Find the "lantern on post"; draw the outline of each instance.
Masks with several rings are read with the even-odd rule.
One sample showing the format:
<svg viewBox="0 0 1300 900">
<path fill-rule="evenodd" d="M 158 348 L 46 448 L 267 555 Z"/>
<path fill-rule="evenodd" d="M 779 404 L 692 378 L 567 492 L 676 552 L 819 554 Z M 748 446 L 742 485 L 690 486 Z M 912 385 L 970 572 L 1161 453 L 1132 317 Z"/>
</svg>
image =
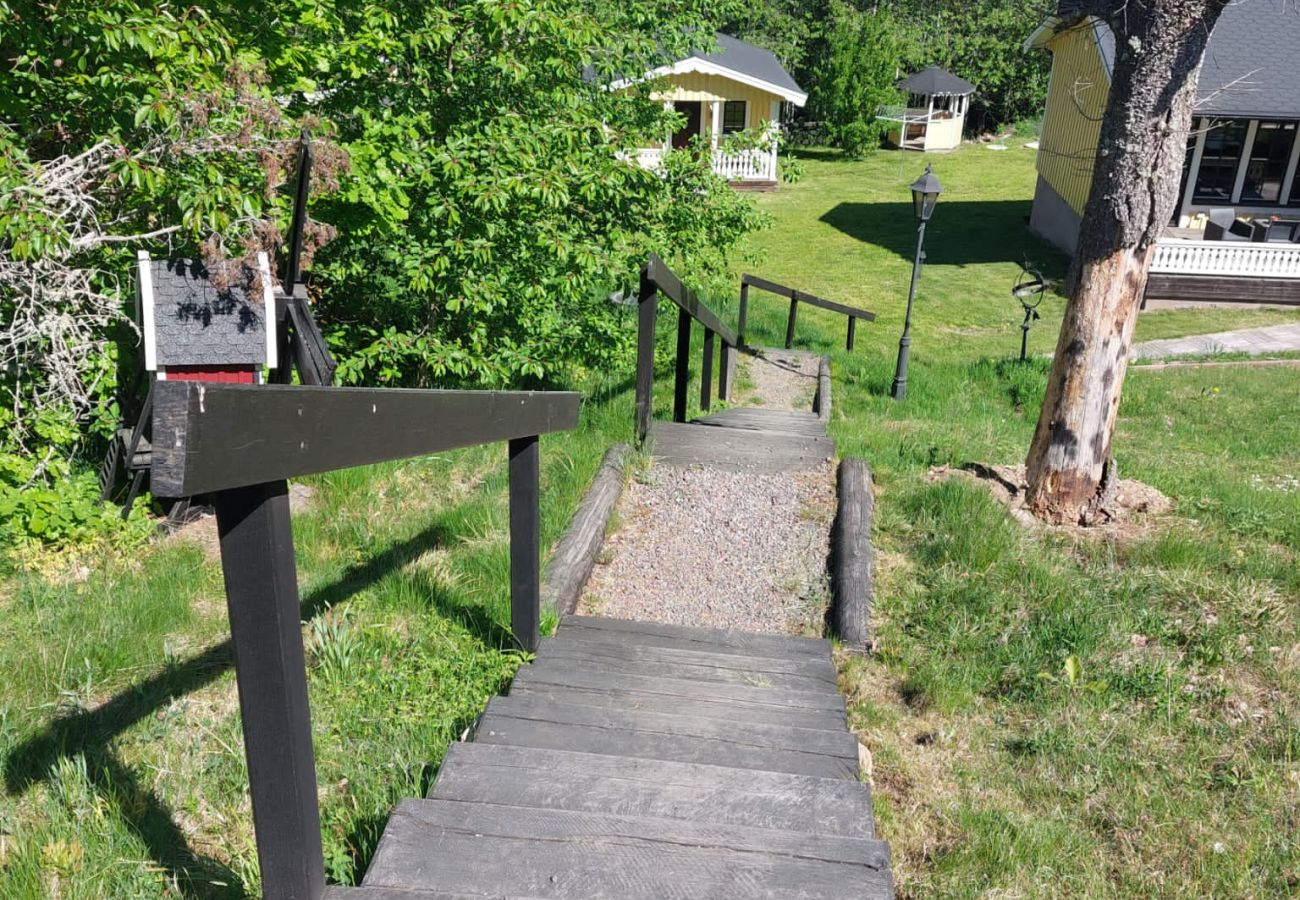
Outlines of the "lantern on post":
<svg viewBox="0 0 1300 900">
<path fill-rule="evenodd" d="M 899 345 L 899 351 L 895 375 L 891 390 L 892 397 L 896 400 L 902 399 L 906 394 L 908 362 L 910 343 L 910 325 L 916 289 L 922 263 L 925 258 L 923 245 L 926 226 L 935 209 L 942 187 L 932 171 L 932 166 L 928 165 L 925 173 L 911 185 L 915 217 L 918 223 L 917 242 L 906 310 L 904 329 Z"/>
</svg>

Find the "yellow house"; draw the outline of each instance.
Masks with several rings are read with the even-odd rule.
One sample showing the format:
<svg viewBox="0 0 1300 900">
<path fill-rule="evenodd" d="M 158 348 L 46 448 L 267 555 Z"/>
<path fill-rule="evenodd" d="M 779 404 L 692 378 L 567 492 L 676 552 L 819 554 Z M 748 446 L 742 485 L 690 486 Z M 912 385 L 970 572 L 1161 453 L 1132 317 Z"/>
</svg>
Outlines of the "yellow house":
<svg viewBox="0 0 1300 900">
<path fill-rule="evenodd" d="M 695 138 L 711 147 L 714 171 L 730 180 L 736 188 L 775 190 L 778 182 L 777 138 L 783 102 L 802 108 L 808 97 L 770 51 L 723 34 L 716 34 L 716 50 L 697 53 L 649 72 L 641 80 L 660 79 L 663 86 L 651 95 L 679 113 L 686 120 L 680 129 L 655 145 L 638 149 L 637 162 L 648 168 L 657 167 L 664 152 L 685 147 Z M 769 147 L 728 153 L 721 146 L 726 135 L 749 130 L 771 135 Z M 614 88 L 627 87 L 631 81 L 615 82 Z"/>
<path fill-rule="evenodd" d="M 1291 0 L 1252 0 L 1228 5 L 1210 37 L 1200 73 L 1195 120 L 1186 155 L 1179 200 L 1171 227 L 1200 227 L 1209 219 L 1252 218 L 1265 226 L 1250 225 L 1259 243 L 1278 243 L 1300 235 L 1300 71 L 1300 19 Z M 1092 17 L 1069 21 L 1051 17 L 1025 41 L 1026 51 L 1047 50 L 1052 54 L 1052 68 L 1036 163 L 1038 176 L 1030 224 L 1035 233 L 1068 252 L 1074 252 L 1081 218 L 1090 192 L 1100 133 L 1100 121 L 1108 98 L 1116 51 L 1114 35 L 1105 23 Z M 1276 219 L 1296 225 L 1290 230 L 1266 225 Z"/>
</svg>

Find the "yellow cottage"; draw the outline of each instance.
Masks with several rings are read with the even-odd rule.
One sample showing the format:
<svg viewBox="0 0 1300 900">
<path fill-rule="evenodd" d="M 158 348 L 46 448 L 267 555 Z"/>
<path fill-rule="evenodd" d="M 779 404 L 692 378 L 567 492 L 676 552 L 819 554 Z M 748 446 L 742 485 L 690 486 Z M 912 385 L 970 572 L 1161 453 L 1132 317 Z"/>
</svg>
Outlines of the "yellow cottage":
<svg viewBox="0 0 1300 900">
<path fill-rule="evenodd" d="M 716 50 L 697 53 L 647 73 L 641 80 L 662 79 L 664 86 L 652 95 L 685 117 L 684 126 L 657 145 L 638 149 L 637 158 L 642 167 L 655 168 L 666 150 L 686 147 L 694 137 L 711 146 L 714 171 L 730 180 L 737 189 L 774 190 L 778 182 L 777 138 L 783 102 L 802 108 L 808 97 L 770 51 L 723 34 L 716 34 Z M 725 135 L 753 129 L 771 135 L 770 147 L 725 154 L 719 145 Z M 632 82 L 620 82 L 613 87 L 626 87 Z"/>
</svg>

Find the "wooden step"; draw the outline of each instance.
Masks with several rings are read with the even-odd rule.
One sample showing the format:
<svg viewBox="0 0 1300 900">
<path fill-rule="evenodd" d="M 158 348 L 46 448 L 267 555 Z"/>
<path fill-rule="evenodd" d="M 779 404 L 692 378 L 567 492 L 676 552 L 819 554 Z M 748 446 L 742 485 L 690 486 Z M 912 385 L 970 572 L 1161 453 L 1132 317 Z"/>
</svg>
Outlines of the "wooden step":
<svg viewBox="0 0 1300 900">
<path fill-rule="evenodd" d="M 879 841 L 647 817 L 635 817 L 438 800 L 402 801 L 392 813 L 363 886 L 416 890 L 434 884 L 442 891 L 474 893 L 484 897 L 528 897 L 543 900 L 663 900 L 778 898 L 785 900 L 828 900 L 893 897 L 887 845 Z"/>
<path fill-rule="evenodd" d="M 599 709 L 559 699 L 518 696 L 493 698 L 490 702 L 483 721 L 488 722 L 495 716 L 618 731 L 634 731 L 647 735 L 690 738 L 722 742 L 743 750 L 770 749 L 838 758 L 848 763 L 856 774 L 858 764 L 857 740 L 850 733 L 767 724 L 741 724 L 724 717 L 697 716 L 692 706 L 684 705 L 675 713 L 650 712 L 643 710 Z"/>
<path fill-rule="evenodd" d="M 613 688 L 674 696 L 689 700 L 726 701 L 800 710 L 819 710 L 837 713 L 845 722 L 843 697 L 826 691 L 798 690 L 766 684 L 734 684 L 622 672 L 613 667 L 590 661 L 553 660 L 542 657 L 532 664 L 520 669 L 515 680 L 527 683 L 541 682 L 562 686 L 604 689 Z"/>
<path fill-rule="evenodd" d="M 856 838 L 875 836 L 870 789 L 861 782 L 656 760 L 493 744 L 455 743 L 449 749 L 429 796 L 435 799 L 491 803 L 549 809 L 688 820 L 700 825 L 728 824 Z"/>
<path fill-rule="evenodd" d="M 723 737 L 704 737 L 680 733 L 690 727 L 684 724 L 677 732 L 648 730 L 635 724 L 583 724 L 566 720 L 583 718 L 576 714 L 555 714 L 554 719 L 522 718 L 507 712 L 499 712 L 489 703 L 489 708 L 474 730 L 475 742 L 564 750 L 574 750 L 608 755 L 704 764 L 743 769 L 856 780 L 859 775 L 855 741 L 846 735 L 854 745 L 852 759 L 846 754 L 832 755 L 758 744 L 751 739 L 734 740 Z"/>
<path fill-rule="evenodd" d="M 593 659 L 630 659 L 686 666 L 699 666 L 776 675 L 796 675 L 815 679 L 834 690 L 837 682 L 836 672 L 830 659 L 794 659 L 751 656 L 736 652 L 715 653 L 700 649 L 687 650 L 670 647 L 649 646 L 631 637 L 587 630 L 566 628 L 558 630 L 554 637 L 543 640 L 542 645 L 553 648 L 550 652 L 582 653 Z"/>
<path fill-rule="evenodd" d="M 658 421 L 652 424 L 649 435 L 651 454 L 656 461 L 675 467 L 699 467 L 742 472 L 787 472 L 811 470 L 821 467 L 834 457 L 834 443 L 827 437 L 712 427 L 707 425 Z"/>
<path fill-rule="evenodd" d="M 714 653 L 733 652 L 776 658 L 830 660 L 831 644 L 828 640 L 787 635 L 758 634 L 729 630 L 581 615 L 567 615 L 561 619 L 561 629 L 584 629 L 620 635 L 633 635 L 636 641 L 646 645 L 698 650 Z"/>
<path fill-rule="evenodd" d="M 536 696 L 599 708 L 640 709 L 655 712 L 673 713 L 681 710 L 684 700 L 679 694 L 657 692 L 659 685 L 651 678 L 645 688 L 635 687 L 628 689 L 626 678 L 622 687 L 611 686 L 606 683 L 609 679 L 589 678 L 586 684 L 579 686 L 572 684 L 580 678 L 563 679 L 565 684 L 555 684 L 551 673 L 531 674 L 526 666 L 516 677 L 510 689 L 510 696 Z M 739 722 L 751 722 L 844 732 L 847 726 L 844 713 L 831 710 L 811 710 L 719 699 L 702 699 L 698 696 L 688 701 L 697 715 L 723 717 Z"/>
<path fill-rule="evenodd" d="M 808 437 L 823 438 L 827 435 L 825 424 L 816 413 L 801 411 L 775 410 L 756 408 L 732 408 L 709 414 L 696 420 L 697 424 L 750 431 L 800 435 Z M 816 379 L 811 379 L 809 383 L 815 385 Z"/>
<path fill-rule="evenodd" d="M 664 659 L 652 653 L 610 651 L 548 639 L 541 642 L 538 658 L 551 665 L 599 668 L 629 674 L 678 678 L 703 683 L 716 683 L 760 687 L 786 688 L 794 691 L 832 693 L 836 692 L 834 673 L 831 669 L 815 674 L 775 671 L 770 666 L 746 665 L 744 660 L 734 656 L 728 657 L 729 665 L 719 665 L 711 660 Z"/>
</svg>

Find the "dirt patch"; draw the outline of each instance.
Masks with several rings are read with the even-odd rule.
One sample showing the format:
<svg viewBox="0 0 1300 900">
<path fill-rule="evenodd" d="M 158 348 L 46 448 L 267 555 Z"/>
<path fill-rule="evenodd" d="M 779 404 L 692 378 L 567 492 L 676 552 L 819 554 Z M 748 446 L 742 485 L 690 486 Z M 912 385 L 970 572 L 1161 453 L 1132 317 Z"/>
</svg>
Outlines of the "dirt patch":
<svg viewBox="0 0 1300 900">
<path fill-rule="evenodd" d="M 1169 511 L 1172 505 L 1168 497 L 1155 488 L 1133 479 L 1120 479 L 1114 500 L 1111 520 L 1104 524 L 1090 526 L 1068 525 L 1050 525 L 1041 521 L 1025 508 L 1027 485 L 1024 465 L 1003 466 L 968 463 L 960 467 L 942 466 L 931 467 L 927 476 L 927 481 L 936 482 L 951 478 L 965 478 L 987 487 L 995 498 L 1008 507 L 1012 516 L 1023 525 L 1058 533 L 1126 538 L 1135 538 L 1147 535 L 1154 518 Z"/>
</svg>

